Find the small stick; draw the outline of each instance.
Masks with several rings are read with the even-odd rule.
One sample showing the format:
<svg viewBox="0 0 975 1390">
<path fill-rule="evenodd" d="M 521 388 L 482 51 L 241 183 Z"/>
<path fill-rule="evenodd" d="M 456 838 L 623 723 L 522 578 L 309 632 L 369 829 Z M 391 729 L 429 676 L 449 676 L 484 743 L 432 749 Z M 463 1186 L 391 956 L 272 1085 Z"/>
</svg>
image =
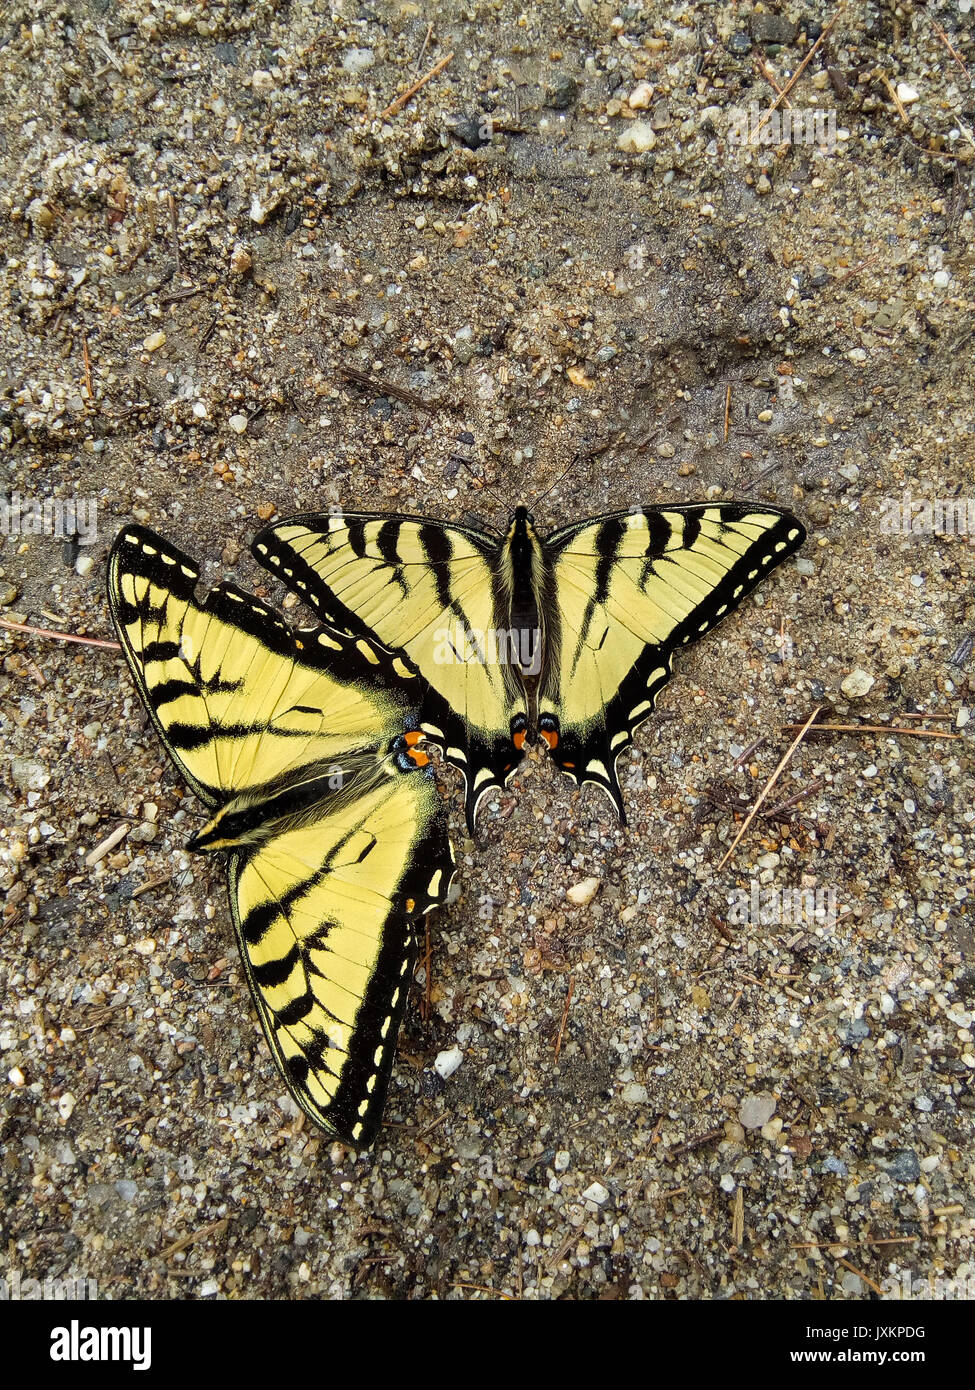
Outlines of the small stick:
<svg viewBox="0 0 975 1390">
<path fill-rule="evenodd" d="M 147 881 L 132 892 L 131 897 L 133 900 L 150 891 L 170 881 L 175 876 L 172 874 L 168 874 Z"/>
<path fill-rule="evenodd" d="M 89 852 L 85 859 L 86 868 L 93 867 L 123 840 L 128 833 L 130 827 L 128 823 L 123 822 L 113 831 L 97 846 Z"/>
<path fill-rule="evenodd" d="M 419 70 L 420 64 L 427 49 L 433 30 L 433 22 L 428 24 L 428 28 L 415 64 L 415 70 Z"/>
<path fill-rule="evenodd" d="M 761 744 L 764 740 L 764 735 L 756 739 L 738 755 L 733 765 L 734 768 L 740 768 L 751 755 Z"/>
<path fill-rule="evenodd" d="M 415 393 L 391 383 L 382 380 L 350 366 L 342 365 L 339 370 L 346 380 L 369 388 L 382 395 L 389 396 L 428 411 L 439 409 L 442 403 L 440 398 L 429 402 Z"/>
<path fill-rule="evenodd" d="M 952 722 L 956 716 L 951 713 L 906 712 L 903 712 L 900 717 L 906 719 L 927 719 L 935 721 Z"/>
<path fill-rule="evenodd" d="M 213 318 L 201 337 L 197 352 L 201 352 L 213 335 L 219 320 L 219 314 L 214 314 Z"/>
<path fill-rule="evenodd" d="M 780 88 L 764 59 L 760 57 L 756 57 L 755 63 L 756 69 L 759 73 L 773 88 L 776 93 L 782 98 L 784 106 L 788 109 L 791 109 L 791 104 L 788 100 L 782 88 Z"/>
<path fill-rule="evenodd" d="M 454 1282 L 453 1287 L 459 1289 L 467 1289 L 484 1293 L 489 1294 L 497 1298 L 507 1301 L 513 1301 L 513 1296 L 501 1290 L 496 1290 L 489 1287 L 473 1283 L 459 1282 Z M 388 1257 L 379 1257 L 385 1261 Z"/>
<path fill-rule="evenodd" d="M 842 1265 L 852 1272 L 880 1296 L 883 1296 L 884 1290 L 868 1276 L 843 1257 L 839 1257 L 838 1263 Z"/>
<path fill-rule="evenodd" d="M 947 49 L 962 71 L 967 81 L 971 81 L 970 76 L 964 62 L 937 21 L 932 18 L 932 23 L 935 30 L 945 45 Z"/>
<path fill-rule="evenodd" d="M 822 706 L 817 706 L 785 754 L 761 793 L 753 805 L 744 823 L 718 866 L 718 872 L 722 869 L 743 837 L 764 801 L 789 761 L 805 734 L 821 710 Z"/>
<path fill-rule="evenodd" d="M 168 193 L 168 206 L 170 219 L 173 249 L 173 253 L 176 261 L 177 268 L 181 269 L 182 265 L 178 233 L 178 218 L 176 201 L 172 193 Z"/>
<path fill-rule="evenodd" d="M 132 255 L 119 269 L 119 274 L 126 274 L 131 270 L 137 261 L 147 248 L 147 244 L 143 241 L 137 249 Z"/>
<path fill-rule="evenodd" d="M 166 305 L 181 301 L 205 293 L 203 286 L 175 292 L 170 295 L 160 297 L 160 305 Z"/>
<path fill-rule="evenodd" d="M 175 272 L 175 267 L 171 266 L 160 278 L 158 283 L 147 288 L 142 292 L 126 302 L 126 308 L 131 309 L 156 292 L 173 279 Z"/>
<path fill-rule="evenodd" d="M 573 993 L 574 985 L 574 978 L 570 977 L 568 989 L 560 1026 L 555 1048 L 554 1060 L 558 1062 L 563 1040 L 564 1031 L 566 1026 L 569 1009 Z"/>
<path fill-rule="evenodd" d="M 791 797 L 778 803 L 773 807 L 762 813 L 764 817 L 771 818 L 795 805 L 800 801 L 813 794 L 823 787 L 825 779 L 821 777 L 816 779 L 807 787 L 801 790 Z"/>
<path fill-rule="evenodd" d="M 726 396 L 724 418 L 724 431 L 723 435 L 724 441 L 727 441 L 729 434 L 730 408 L 731 400 L 731 384 L 729 383 L 726 390 Z"/>
<path fill-rule="evenodd" d="M 749 143 L 757 143 L 763 129 L 778 106 L 786 98 L 798 81 L 820 46 L 830 33 L 843 11 L 841 6 L 837 13 L 824 29 L 807 54 L 797 69 L 794 75 L 790 78 L 749 139 Z"/>
<path fill-rule="evenodd" d="M 450 1112 L 446 1112 L 415 1133 L 414 1139 L 418 1140 L 423 1138 L 433 1130 L 448 1120 L 450 1116 Z M 385 1122 L 385 1127 L 397 1127 Z"/>
<path fill-rule="evenodd" d="M 114 650 L 121 650 L 120 644 L 112 641 L 59 632 L 52 630 L 14 622 L 4 619 L 0 619 L 0 627 L 13 631 L 88 645 Z"/>
<path fill-rule="evenodd" d="M 725 1134 L 724 1125 L 714 1128 L 695 1138 L 675 1147 L 662 1156 L 669 1161 L 715 1140 Z"/>
<path fill-rule="evenodd" d="M 905 125 L 909 125 L 909 119 L 906 110 L 893 85 L 888 77 L 884 73 L 883 80 L 890 96 L 896 107 L 901 119 Z"/>
<path fill-rule="evenodd" d="M 90 355 L 88 345 L 87 335 L 83 332 L 82 339 L 83 358 L 85 373 L 85 383 L 88 396 L 90 400 L 94 400 L 94 396 L 92 380 Z"/>
<path fill-rule="evenodd" d="M 735 1246 L 741 1247 L 744 1237 L 744 1188 L 739 1184 L 736 1193 L 732 1227 L 732 1239 Z"/>
<path fill-rule="evenodd" d="M 228 1226 L 228 1217 L 223 1217 L 199 1228 L 192 1233 L 177 1240 L 158 1253 L 158 1258 L 166 1259 L 213 1233 L 221 1233 Z"/>
<path fill-rule="evenodd" d="M 424 86 L 450 63 L 455 55 L 452 50 L 432 68 L 412 85 L 408 90 L 390 104 L 380 115 L 380 119 L 384 119 L 399 112 L 406 103 Z"/>
<path fill-rule="evenodd" d="M 926 730 L 910 727 L 899 727 L 887 725 L 853 724 L 823 724 L 814 726 L 809 732 L 859 732 L 892 734 L 926 738 L 962 739 L 965 735 L 935 730 Z M 783 732 L 790 732 L 801 726 L 795 725 L 783 726 Z"/>
</svg>

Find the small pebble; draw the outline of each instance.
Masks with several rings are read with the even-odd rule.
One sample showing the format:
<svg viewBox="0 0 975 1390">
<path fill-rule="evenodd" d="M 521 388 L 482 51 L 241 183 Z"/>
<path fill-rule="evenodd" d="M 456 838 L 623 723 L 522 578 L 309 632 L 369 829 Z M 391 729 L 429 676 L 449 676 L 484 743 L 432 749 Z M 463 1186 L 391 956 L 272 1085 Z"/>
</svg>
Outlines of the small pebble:
<svg viewBox="0 0 975 1390">
<path fill-rule="evenodd" d="M 850 698 L 861 698 L 867 695 L 875 683 L 875 677 L 861 668 L 856 668 L 843 679 L 840 687 L 843 694 Z"/>
<path fill-rule="evenodd" d="M 459 1046 L 440 1051 L 434 1062 L 434 1069 L 441 1078 L 446 1080 L 458 1069 L 463 1059 L 463 1053 Z"/>
<path fill-rule="evenodd" d="M 580 906 L 588 905 L 594 898 L 600 887 L 600 880 L 595 877 L 588 877 L 569 888 L 566 893 L 567 898 L 574 904 Z"/>
<path fill-rule="evenodd" d="M 617 147 L 621 152 L 636 153 L 642 153 L 653 149 L 656 144 L 656 135 L 651 125 L 647 122 L 638 120 L 630 123 L 620 134 L 617 139 Z"/>
<path fill-rule="evenodd" d="M 776 1109 L 776 1099 L 768 1093 L 759 1093 L 744 1098 L 739 1108 L 739 1120 L 744 1129 L 760 1129 L 769 1122 Z"/>
</svg>

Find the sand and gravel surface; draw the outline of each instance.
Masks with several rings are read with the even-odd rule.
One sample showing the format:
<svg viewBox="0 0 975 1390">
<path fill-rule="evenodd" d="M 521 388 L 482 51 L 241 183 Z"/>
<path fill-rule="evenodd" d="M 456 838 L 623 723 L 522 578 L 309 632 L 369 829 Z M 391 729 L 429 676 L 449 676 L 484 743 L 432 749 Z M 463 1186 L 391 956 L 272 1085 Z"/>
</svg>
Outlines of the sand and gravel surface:
<svg viewBox="0 0 975 1390">
<path fill-rule="evenodd" d="M 280 602 L 246 545 L 269 517 L 332 506 L 415 512 L 503 529 L 516 501 L 534 502 L 540 528 L 627 504 L 738 496 L 792 507 L 810 529 L 807 544 L 729 622 L 686 655 L 622 768 L 627 825 L 591 787 L 581 794 L 534 753 L 467 837 L 456 774 L 438 771 L 459 857 L 461 897 L 433 922 L 428 1009 L 422 973 L 404 1026 L 380 1143 L 360 1156 L 315 1132 L 290 1103 L 261 1036 L 233 939 L 221 864 L 183 852 L 202 810 L 164 757 L 117 651 L 4 629 L 0 675 L 0 1004 L 3 1278 L 93 1280 L 100 1298 L 876 1299 L 882 1292 L 974 1286 L 973 696 L 975 14 L 963 3 L 732 4 L 305 3 L 13 2 L 0 21 L 0 444 L 8 532 L 0 549 L 0 614 L 5 621 L 109 640 L 104 558 L 118 527 L 135 516 L 200 560 L 208 584 L 226 574 Z M 720 865 L 751 806 L 815 707 L 840 730 L 805 737 L 726 864 Z M 802 74 L 750 145 L 747 137 L 807 57 Z M 12 499 L 50 503 L 35 534 Z"/>
</svg>

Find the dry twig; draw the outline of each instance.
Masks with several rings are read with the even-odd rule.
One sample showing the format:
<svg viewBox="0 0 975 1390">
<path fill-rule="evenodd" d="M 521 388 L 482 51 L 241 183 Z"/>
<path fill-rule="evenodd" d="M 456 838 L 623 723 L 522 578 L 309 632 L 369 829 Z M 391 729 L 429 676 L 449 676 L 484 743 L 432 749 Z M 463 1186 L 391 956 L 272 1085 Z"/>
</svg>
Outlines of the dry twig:
<svg viewBox="0 0 975 1390">
<path fill-rule="evenodd" d="M 751 808 L 747 818 L 718 866 L 719 871 L 723 868 L 748 829 L 772 788 L 787 765 L 799 744 L 821 710 L 822 706 L 817 706 L 806 722 L 780 762 Z"/>
<path fill-rule="evenodd" d="M 59 632 L 52 630 L 14 622 L 4 619 L 0 619 L 0 627 L 13 631 L 98 647 L 113 650 L 121 650 L 120 644 L 116 642 Z"/>
<path fill-rule="evenodd" d="M 404 93 L 393 101 L 380 115 L 381 120 L 398 113 L 407 102 L 425 85 L 451 62 L 455 53 L 451 51 L 418 80 Z"/>
</svg>

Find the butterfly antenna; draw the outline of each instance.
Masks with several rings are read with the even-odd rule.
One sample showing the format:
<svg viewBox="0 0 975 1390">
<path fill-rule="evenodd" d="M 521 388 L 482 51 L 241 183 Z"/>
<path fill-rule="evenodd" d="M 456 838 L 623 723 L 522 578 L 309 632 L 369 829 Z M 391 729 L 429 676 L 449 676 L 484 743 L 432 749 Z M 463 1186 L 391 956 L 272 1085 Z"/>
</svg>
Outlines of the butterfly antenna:
<svg viewBox="0 0 975 1390">
<path fill-rule="evenodd" d="M 498 504 L 500 512 L 505 517 L 510 510 L 510 503 L 503 500 L 497 492 L 479 476 L 465 460 L 459 460 L 459 466 L 469 473 L 480 489 L 489 492 Z"/>
<path fill-rule="evenodd" d="M 576 455 L 563 471 L 543 493 L 532 501 L 531 509 L 534 513 L 538 506 L 562 481 L 574 467 L 578 461 L 580 455 Z"/>
</svg>

